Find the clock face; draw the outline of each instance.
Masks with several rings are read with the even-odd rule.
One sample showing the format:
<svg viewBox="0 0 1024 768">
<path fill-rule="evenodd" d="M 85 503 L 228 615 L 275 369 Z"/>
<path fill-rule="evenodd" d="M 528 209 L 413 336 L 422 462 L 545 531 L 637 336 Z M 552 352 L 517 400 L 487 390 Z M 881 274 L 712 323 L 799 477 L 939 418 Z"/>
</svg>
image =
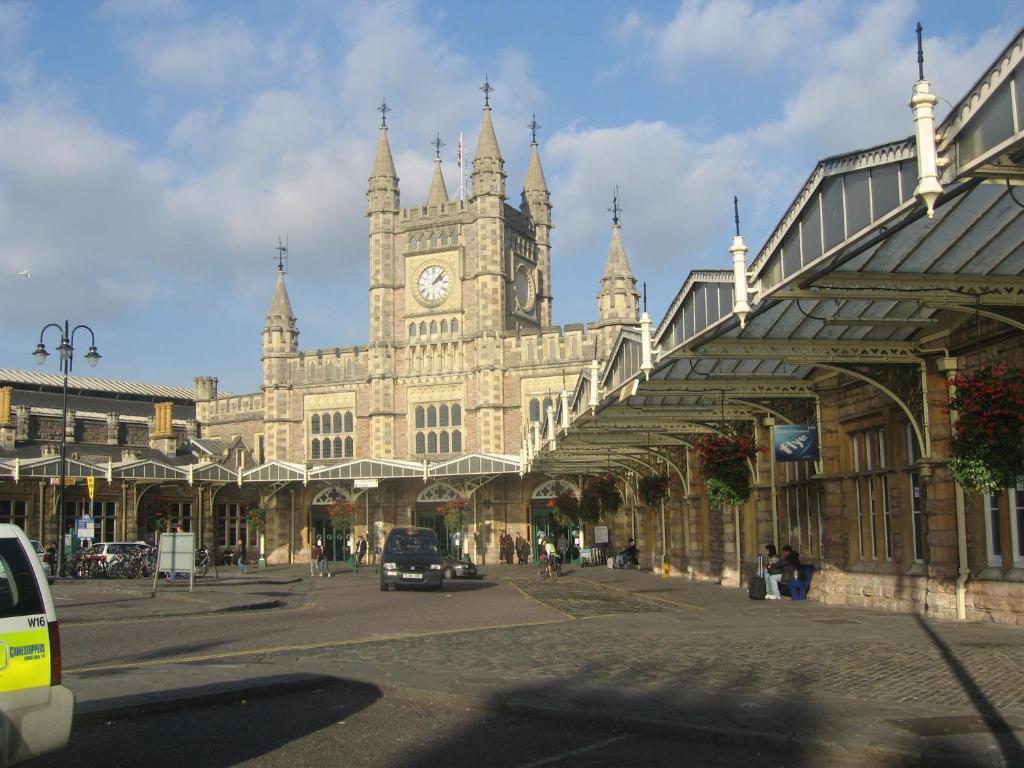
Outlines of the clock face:
<svg viewBox="0 0 1024 768">
<path fill-rule="evenodd" d="M 450 278 L 448 272 L 443 266 L 435 264 L 426 267 L 421 271 L 417 280 L 417 289 L 419 297 L 426 303 L 435 304 L 440 303 L 448 294 L 450 283 Z"/>
<path fill-rule="evenodd" d="M 533 286 L 533 279 L 528 269 L 521 265 L 517 270 L 515 276 L 515 291 L 519 306 L 525 310 L 529 310 L 533 304 L 535 292 Z"/>
</svg>

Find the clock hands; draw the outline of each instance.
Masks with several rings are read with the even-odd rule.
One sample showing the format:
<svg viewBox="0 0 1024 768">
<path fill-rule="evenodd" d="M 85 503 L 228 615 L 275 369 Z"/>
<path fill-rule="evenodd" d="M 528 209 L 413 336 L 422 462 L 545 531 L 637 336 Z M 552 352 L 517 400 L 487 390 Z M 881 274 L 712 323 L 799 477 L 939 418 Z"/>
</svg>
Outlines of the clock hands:
<svg viewBox="0 0 1024 768">
<path fill-rule="evenodd" d="M 442 280 L 446 275 L 442 270 L 432 282 L 432 285 L 436 284 Z"/>
</svg>

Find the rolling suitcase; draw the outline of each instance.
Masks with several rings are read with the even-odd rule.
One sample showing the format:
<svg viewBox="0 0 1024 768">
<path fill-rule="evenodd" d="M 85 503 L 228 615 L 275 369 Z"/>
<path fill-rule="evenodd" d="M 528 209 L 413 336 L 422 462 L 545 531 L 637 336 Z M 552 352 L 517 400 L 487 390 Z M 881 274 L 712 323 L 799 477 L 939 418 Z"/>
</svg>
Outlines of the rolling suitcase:
<svg viewBox="0 0 1024 768">
<path fill-rule="evenodd" d="M 763 556 L 759 556 L 757 569 L 750 579 L 748 586 L 748 595 L 750 599 L 759 600 L 764 600 L 766 596 L 765 567 L 763 560 Z"/>
</svg>

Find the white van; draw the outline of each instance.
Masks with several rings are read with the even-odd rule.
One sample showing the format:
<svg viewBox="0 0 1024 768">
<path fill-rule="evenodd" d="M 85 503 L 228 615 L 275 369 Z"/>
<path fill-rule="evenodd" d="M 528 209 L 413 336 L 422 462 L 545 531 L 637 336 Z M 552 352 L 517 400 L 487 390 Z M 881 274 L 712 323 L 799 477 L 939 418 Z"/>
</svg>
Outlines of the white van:
<svg viewBox="0 0 1024 768">
<path fill-rule="evenodd" d="M 0 765 L 11 765 L 63 747 L 69 738 L 74 706 L 74 695 L 61 682 L 60 638 L 54 603 L 43 568 L 28 538 L 19 526 L 0 523 Z"/>
</svg>

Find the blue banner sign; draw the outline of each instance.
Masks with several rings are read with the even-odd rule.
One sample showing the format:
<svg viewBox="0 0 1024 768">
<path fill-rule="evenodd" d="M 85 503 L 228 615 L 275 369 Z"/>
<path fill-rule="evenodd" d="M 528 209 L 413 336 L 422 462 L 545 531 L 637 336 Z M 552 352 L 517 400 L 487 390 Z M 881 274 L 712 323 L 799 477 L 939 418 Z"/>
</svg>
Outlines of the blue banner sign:
<svg viewBox="0 0 1024 768">
<path fill-rule="evenodd" d="M 773 448 L 776 462 L 811 461 L 817 461 L 820 457 L 817 425 L 798 425 L 784 424 L 774 426 Z"/>
</svg>

